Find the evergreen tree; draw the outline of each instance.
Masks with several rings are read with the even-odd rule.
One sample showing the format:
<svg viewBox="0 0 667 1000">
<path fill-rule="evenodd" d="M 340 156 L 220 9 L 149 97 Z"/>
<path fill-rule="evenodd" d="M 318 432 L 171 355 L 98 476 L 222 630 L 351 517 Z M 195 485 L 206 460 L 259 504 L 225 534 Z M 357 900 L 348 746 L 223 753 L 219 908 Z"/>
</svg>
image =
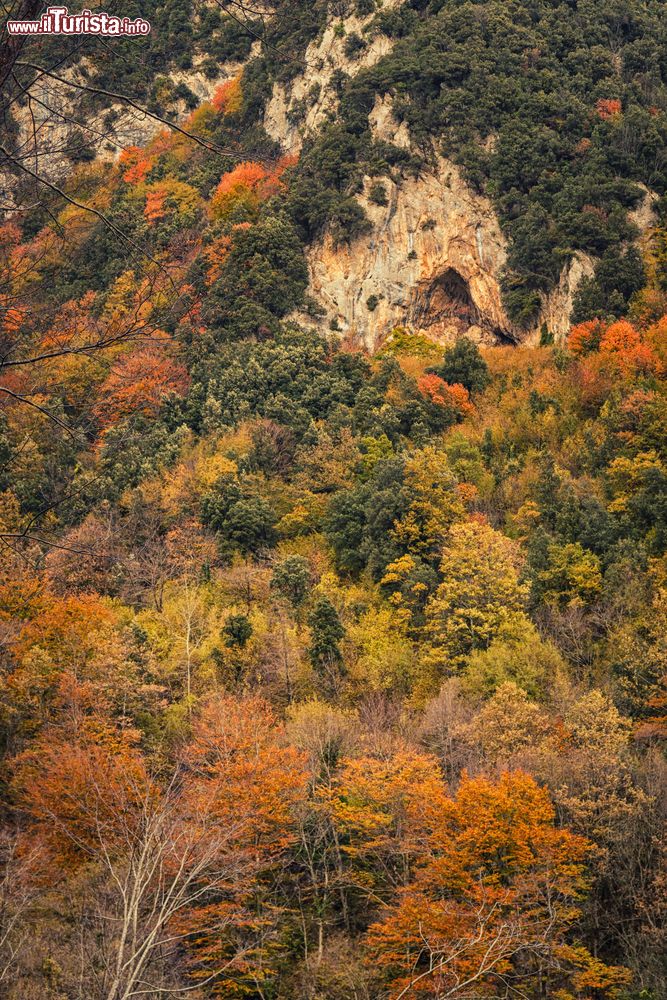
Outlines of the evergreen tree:
<svg viewBox="0 0 667 1000">
<path fill-rule="evenodd" d="M 477 345 L 467 337 L 460 337 L 452 347 L 446 350 L 442 365 L 429 370 L 450 384 L 462 384 L 470 393 L 481 392 L 486 388 L 490 381 L 489 369 L 481 354 Z"/>
<path fill-rule="evenodd" d="M 315 603 L 308 619 L 311 635 L 311 641 L 308 651 L 310 660 L 327 693 L 335 692 L 338 682 L 343 671 L 343 662 L 339 644 L 345 632 L 336 609 L 326 596 L 321 596 Z"/>
</svg>

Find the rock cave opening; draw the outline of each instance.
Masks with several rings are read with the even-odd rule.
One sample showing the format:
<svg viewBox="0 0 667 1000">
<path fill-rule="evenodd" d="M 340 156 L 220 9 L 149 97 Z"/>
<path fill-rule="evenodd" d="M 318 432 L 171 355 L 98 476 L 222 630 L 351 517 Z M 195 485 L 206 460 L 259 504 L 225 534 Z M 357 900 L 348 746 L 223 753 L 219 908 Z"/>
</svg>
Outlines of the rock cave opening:
<svg viewBox="0 0 667 1000">
<path fill-rule="evenodd" d="M 420 283 L 416 291 L 409 320 L 417 329 L 432 330 L 433 334 L 441 334 L 445 332 L 450 336 L 453 329 L 457 336 L 466 333 L 470 327 L 479 327 L 489 339 L 502 343 L 513 343 L 514 339 L 504 330 L 489 322 L 489 318 L 478 309 L 473 300 L 468 282 L 459 271 L 452 267 L 448 267 L 428 281 Z"/>
<path fill-rule="evenodd" d="M 469 327 L 480 323 L 480 316 L 471 296 L 468 283 L 458 271 L 450 267 L 430 281 L 420 295 L 416 312 L 421 326 L 426 327 L 441 324 Z"/>
</svg>

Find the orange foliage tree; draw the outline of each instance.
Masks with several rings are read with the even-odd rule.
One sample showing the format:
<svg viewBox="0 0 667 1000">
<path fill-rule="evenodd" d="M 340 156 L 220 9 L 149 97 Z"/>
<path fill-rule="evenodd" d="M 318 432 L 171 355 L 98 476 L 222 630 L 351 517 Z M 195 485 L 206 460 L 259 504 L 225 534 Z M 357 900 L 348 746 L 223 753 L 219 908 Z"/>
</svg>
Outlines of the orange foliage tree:
<svg viewBox="0 0 667 1000">
<path fill-rule="evenodd" d="M 408 884 L 421 857 L 425 840 L 432 835 L 440 820 L 447 801 L 446 789 L 438 773 L 437 763 L 430 756 L 405 749 L 400 749 L 386 760 L 364 757 L 347 760 L 336 780 L 332 810 L 348 865 L 347 881 L 362 894 L 389 898 L 396 886 Z"/>
<path fill-rule="evenodd" d="M 604 327 L 601 321 L 596 319 L 578 324 L 572 327 L 568 337 L 568 346 L 574 355 L 582 355 L 599 348 L 600 341 Z"/>
<path fill-rule="evenodd" d="M 474 412 L 474 407 L 470 399 L 468 391 L 464 386 L 458 383 L 450 384 L 435 374 L 425 374 L 418 379 L 418 388 L 421 394 L 437 405 L 453 410 L 462 416 L 467 416 Z"/>
<path fill-rule="evenodd" d="M 252 212 L 264 201 L 282 189 L 281 175 L 287 163 L 283 160 L 273 171 L 256 162 L 248 161 L 239 164 L 229 172 L 223 175 L 211 199 L 210 206 L 211 215 L 215 219 L 225 218 L 234 208 L 241 206 Z"/>
<path fill-rule="evenodd" d="M 622 110 L 622 104 L 619 99 L 601 98 L 596 103 L 596 109 L 598 116 L 604 120 L 614 119 L 619 116 Z"/>
<path fill-rule="evenodd" d="M 568 932 L 579 913 L 577 902 L 588 885 L 583 867 L 591 846 L 584 839 L 554 827 L 555 812 L 545 792 L 528 774 L 503 773 L 496 783 L 484 778 L 463 778 L 455 799 L 440 797 L 423 836 L 416 875 L 409 884 L 399 889 L 397 902 L 368 932 L 367 945 L 393 1000 L 405 997 L 457 998 L 469 996 L 505 996 L 506 983 L 520 980 L 522 994 L 557 996 L 561 998 L 614 996 L 616 989 L 630 979 L 625 969 L 608 967 L 568 940 Z"/>
<path fill-rule="evenodd" d="M 95 675 L 101 681 L 117 661 L 114 632 L 118 617 L 110 604 L 94 594 L 56 596 L 44 590 L 41 581 L 35 581 L 36 590 L 22 606 L 23 621 L 16 621 L 21 609 L 10 610 L 13 596 L 11 589 L 0 592 L 0 621 L 5 617 L 2 612 L 3 604 L 7 609 L 6 616 L 17 632 L 10 646 L 12 669 L 7 670 L 2 683 L 13 703 L 15 718 L 27 713 L 33 729 L 50 714 L 52 700 L 66 671 L 85 679 Z"/>
<path fill-rule="evenodd" d="M 139 184 L 144 182 L 153 165 L 153 159 L 147 154 L 145 150 L 137 146 L 130 146 L 123 150 L 119 158 L 119 164 L 124 170 L 123 175 L 123 180 L 129 184 Z"/>
<path fill-rule="evenodd" d="M 69 883 L 89 886 L 82 905 L 93 951 L 83 976 L 82 995 L 121 1000 L 148 990 L 159 992 L 176 952 L 188 947 L 192 957 L 191 973 L 216 993 L 218 981 L 231 981 L 251 964 L 250 947 L 236 941 L 251 924 L 264 931 L 265 920 L 242 903 L 259 890 L 259 875 L 290 841 L 283 828 L 288 819 L 289 804 L 301 783 L 299 755 L 277 746 L 268 735 L 272 720 L 259 703 L 238 705 L 223 700 L 205 714 L 187 759 L 167 780 L 158 781 L 149 773 L 134 731 L 115 726 L 98 710 L 94 691 L 73 683 L 65 724 L 48 729 L 15 763 L 15 793 L 22 808 L 32 821 L 31 836 L 43 840 L 51 857 L 54 889 L 66 891 Z M 217 725 L 226 718 L 228 727 Z"/>
<path fill-rule="evenodd" d="M 221 84 L 216 90 L 212 99 L 212 104 L 215 110 L 223 114 L 231 114 L 239 111 L 242 105 L 243 98 L 241 80 L 240 75 Z"/>
<path fill-rule="evenodd" d="M 573 326 L 568 339 L 568 348 L 581 359 L 577 373 L 581 398 L 586 402 L 600 404 L 618 381 L 626 382 L 638 376 L 661 377 L 665 371 L 661 351 L 660 323 L 656 324 L 644 333 L 627 320 L 619 320 L 607 325 L 598 319 Z"/>
<path fill-rule="evenodd" d="M 25 317 L 25 309 L 20 306 L 14 294 L 16 287 L 15 261 L 16 251 L 20 244 L 21 236 L 19 228 L 14 223 L 6 223 L 0 227 L 0 333 L 6 335 L 15 334 L 22 324 Z"/>
<path fill-rule="evenodd" d="M 70 704 L 65 705 L 64 723 L 47 728 L 14 763 L 15 785 L 22 806 L 35 824 L 35 834 L 44 838 L 55 863 L 70 869 L 86 862 L 102 848 L 112 853 L 126 847 L 126 837 L 135 832 L 150 783 L 142 756 L 137 746 L 138 734 L 132 729 L 118 729 L 90 706 L 99 699 L 90 686 L 78 684 L 71 675 L 62 682 L 61 693 Z"/>
<path fill-rule="evenodd" d="M 624 320 L 620 320 L 608 326 L 601 337 L 599 349 L 601 355 L 613 359 L 624 376 L 633 376 L 640 373 L 649 374 L 658 374 L 661 369 L 660 363 L 650 346 L 632 324 Z"/>
<path fill-rule="evenodd" d="M 108 428 L 123 418 L 135 413 L 151 416 L 156 414 L 164 400 L 171 394 L 184 395 L 189 385 L 189 378 L 186 368 L 171 357 L 167 349 L 170 344 L 165 335 L 147 345 L 122 356 L 116 363 L 111 373 L 100 388 L 98 398 L 92 410 L 103 428 Z"/>
<path fill-rule="evenodd" d="M 213 697 L 194 726 L 193 740 L 185 751 L 185 762 L 191 776 L 183 795 L 189 811 L 195 814 L 205 809 L 217 826 L 228 831 L 237 863 L 243 866 L 243 879 L 216 896 L 202 894 L 201 905 L 191 907 L 178 925 L 189 941 L 189 969 L 194 981 L 207 981 L 210 993 L 226 997 L 245 996 L 250 983 L 270 982 L 281 949 L 278 924 L 282 910 L 275 898 L 276 880 L 280 878 L 296 837 L 295 810 L 306 794 L 307 773 L 305 756 L 288 744 L 271 708 L 260 698 Z"/>
</svg>

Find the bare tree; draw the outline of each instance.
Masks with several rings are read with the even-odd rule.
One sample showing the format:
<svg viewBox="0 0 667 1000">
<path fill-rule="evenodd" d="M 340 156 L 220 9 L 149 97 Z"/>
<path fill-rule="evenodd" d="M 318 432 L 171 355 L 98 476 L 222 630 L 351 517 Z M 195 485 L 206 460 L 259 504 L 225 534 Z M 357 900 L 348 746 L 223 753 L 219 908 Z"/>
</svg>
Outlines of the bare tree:
<svg viewBox="0 0 667 1000">
<path fill-rule="evenodd" d="M 173 925 L 176 917 L 185 913 L 211 893 L 226 888 L 242 874 L 238 860 L 229 848 L 237 831 L 219 828 L 206 814 L 184 817 L 171 788 L 156 807 L 147 800 L 139 833 L 128 836 L 127 851 L 116 861 L 106 850 L 101 835 L 99 857 L 115 889 L 115 913 L 100 914 L 101 919 L 109 923 L 105 969 L 105 1000 L 124 1000 L 152 992 L 154 988 L 150 978 L 156 958 L 162 963 L 188 938 L 189 932 Z M 187 988 L 173 988 L 168 992 L 184 992 Z M 223 970 L 219 969 L 210 975 L 214 978 Z M 219 933 L 225 926 L 216 926 Z"/>
<path fill-rule="evenodd" d="M 94 783 L 87 807 L 89 822 L 85 838 L 61 817 L 55 820 L 61 837 L 70 838 L 74 847 L 86 858 L 83 896 L 78 879 L 73 882 L 78 901 L 66 900 L 67 912 L 78 912 L 82 974 L 77 988 L 82 1000 L 129 1000 L 133 997 L 185 996 L 216 978 L 241 958 L 238 952 L 194 982 L 185 980 L 177 964 L 189 939 L 199 933 L 223 933 L 230 919 L 228 910 L 211 907 L 208 922 L 189 923 L 188 914 L 210 900 L 233 891 L 249 874 L 253 861 L 235 849 L 246 819 L 222 827 L 204 802 L 198 810 L 189 799 L 186 805 L 180 791 L 177 773 L 164 791 L 152 785 L 134 788 L 134 807 L 117 810 L 110 824 L 107 789 Z M 68 897 L 68 884 L 60 890 Z"/>
<path fill-rule="evenodd" d="M 22 956 L 29 941 L 29 929 L 28 916 L 30 909 L 40 890 L 39 883 L 35 876 L 39 868 L 40 852 L 36 847 L 26 850 L 25 845 L 21 845 L 18 835 L 8 830 L 2 830 L 0 834 L 0 991 L 7 989 L 15 981 Z"/>
</svg>

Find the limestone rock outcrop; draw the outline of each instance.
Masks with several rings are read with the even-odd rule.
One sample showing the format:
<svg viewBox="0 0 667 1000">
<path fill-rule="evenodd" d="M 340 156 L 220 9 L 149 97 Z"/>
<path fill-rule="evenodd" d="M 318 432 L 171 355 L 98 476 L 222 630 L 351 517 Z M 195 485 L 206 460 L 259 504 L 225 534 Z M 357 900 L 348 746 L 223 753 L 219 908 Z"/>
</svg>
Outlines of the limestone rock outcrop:
<svg viewBox="0 0 667 1000">
<path fill-rule="evenodd" d="M 564 267 L 558 285 L 547 295 L 543 295 L 540 313 L 532 329 L 526 330 L 512 324 L 504 308 L 500 284 L 507 256 L 506 243 L 491 201 L 472 190 L 455 164 L 439 155 L 416 176 L 364 177 L 364 191 L 356 196 L 371 224 L 371 232 L 348 243 L 336 243 L 330 233 L 309 247 L 310 294 L 322 311 L 319 325 L 375 351 L 395 326 L 405 326 L 410 332 L 424 334 L 436 342 L 447 344 L 464 334 L 481 343 L 537 343 L 545 330 L 560 342 L 567 336 L 574 299 L 582 280 L 594 274 L 595 260 L 580 252 Z M 391 96 L 377 96 L 369 121 L 374 136 L 407 149 L 412 145 L 406 124 L 395 121 Z M 636 210 L 636 224 L 643 231 L 654 216 L 654 195 L 647 191 L 644 204 Z M 380 183 L 385 190 L 386 204 L 380 205 L 369 195 Z"/>
<path fill-rule="evenodd" d="M 417 176 L 364 178 L 364 192 L 357 197 L 372 225 L 370 234 L 337 246 L 329 233 L 309 248 L 310 293 L 323 311 L 322 326 L 331 328 L 371 349 L 376 349 L 394 326 L 404 325 L 413 332 L 420 333 L 447 344 L 463 333 L 488 344 L 517 338 L 502 304 L 499 277 L 506 259 L 505 243 L 491 201 L 473 192 L 454 163 L 439 156 Z M 408 128 L 394 120 L 391 97 L 378 97 L 369 118 L 373 136 L 406 148 L 411 147 Z M 370 197 L 374 184 L 384 187 L 387 205 L 380 205 Z"/>
<path fill-rule="evenodd" d="M 94 118 L 79 112 L 82 93 L 76 85 L 86 86 L 90 78 L 91 68 L 87 59 L 83 59 L 59 72 L 60 80 L 46 76 L 36 81 L 31 90 L 33 100 L 30 105 L 18 105 L 14 112 L 18 133 L 16 141 L 17 148 L 30 151 L 26 161 L 47 181 L 58 182 L 72 171 L 72 161 L 67 154 L 73 144 L 71 134 L 74 126 L 96 161 L 115 161 L 124 149 L 133 145 L 143 146 L 165 127 L 158 119 L 122 101 L 112 101 Z M 245 62 L 230 62 L 220 65 L 217 76 L 211 80 L 199 67 L 204 57 L 195 56 L 191 70 L 172 72 L 170 78 L 172 85 L 185 84 L 200 101 L 210 100 L 218 86 L 241 72 Z M 20 174 L 0 173 L 0 187 L 4 191 L 5 211 L 11 211 L 15 187 Z M 256 57 L 260 50 L 260 42 L 255 42 L 248 59 Z M 185 102 L 181 100 L 175 105 L 182 116 L 187 113 Z M 80 120 L 88 127 L 78 128 L 73 124 Z M 34 135 L 38 136 L 37 149 L 34 148 Z"/>
<path fill-rule="evenodd" d="M 336 246 L 329 235 L 311 247 L 308 253 L 312 295 L 326 312 L 325 323 L 362 342 L 371 350 L 377 347 L 392 328 L 400 324 L 446 344 L 464 332 L 487 344 L 515 337 L 502 305 L 498 277 L 505 261 L 505 244 L 493 209 L 488 200 L 473 193 L 461 177 L 457 167 L 441 157 L 419 177 L 403 178 L 399 184 L 383 179 L 388 205 L 378 206 L 367 197 L 373 180 L 365 178 L 365 192 L 359 198 L 372 224 L 372 233 L 347 244 Z"/>
<path fill-rule="evenodd" d="M 330 21 L 319 38 L 310 43 L 306 49 L 304 70 L 288 87 L 275 83 L 264 113 L 264 127 L 269 136 L 279 143 L 287 154 L 299 153 L 305 136 L 315 131 L 327 116 L 335 111 L 337 98 L 332 82 L 335 74 L 342 71 L 351 77 L 373 65 L 392 50 L 392 41 L 384 34 L 377 34 L 368 40 L 364 48 L 352 56 L 348 55 L 346 44 L 350 36 L 356 35 L 361 38 L 375 14 L 363 18 L 353 15 L 339 21 Z M 384 10 L 396 5 L 396 0 L 390 0 L 382 6 Z"/>
</svg>

